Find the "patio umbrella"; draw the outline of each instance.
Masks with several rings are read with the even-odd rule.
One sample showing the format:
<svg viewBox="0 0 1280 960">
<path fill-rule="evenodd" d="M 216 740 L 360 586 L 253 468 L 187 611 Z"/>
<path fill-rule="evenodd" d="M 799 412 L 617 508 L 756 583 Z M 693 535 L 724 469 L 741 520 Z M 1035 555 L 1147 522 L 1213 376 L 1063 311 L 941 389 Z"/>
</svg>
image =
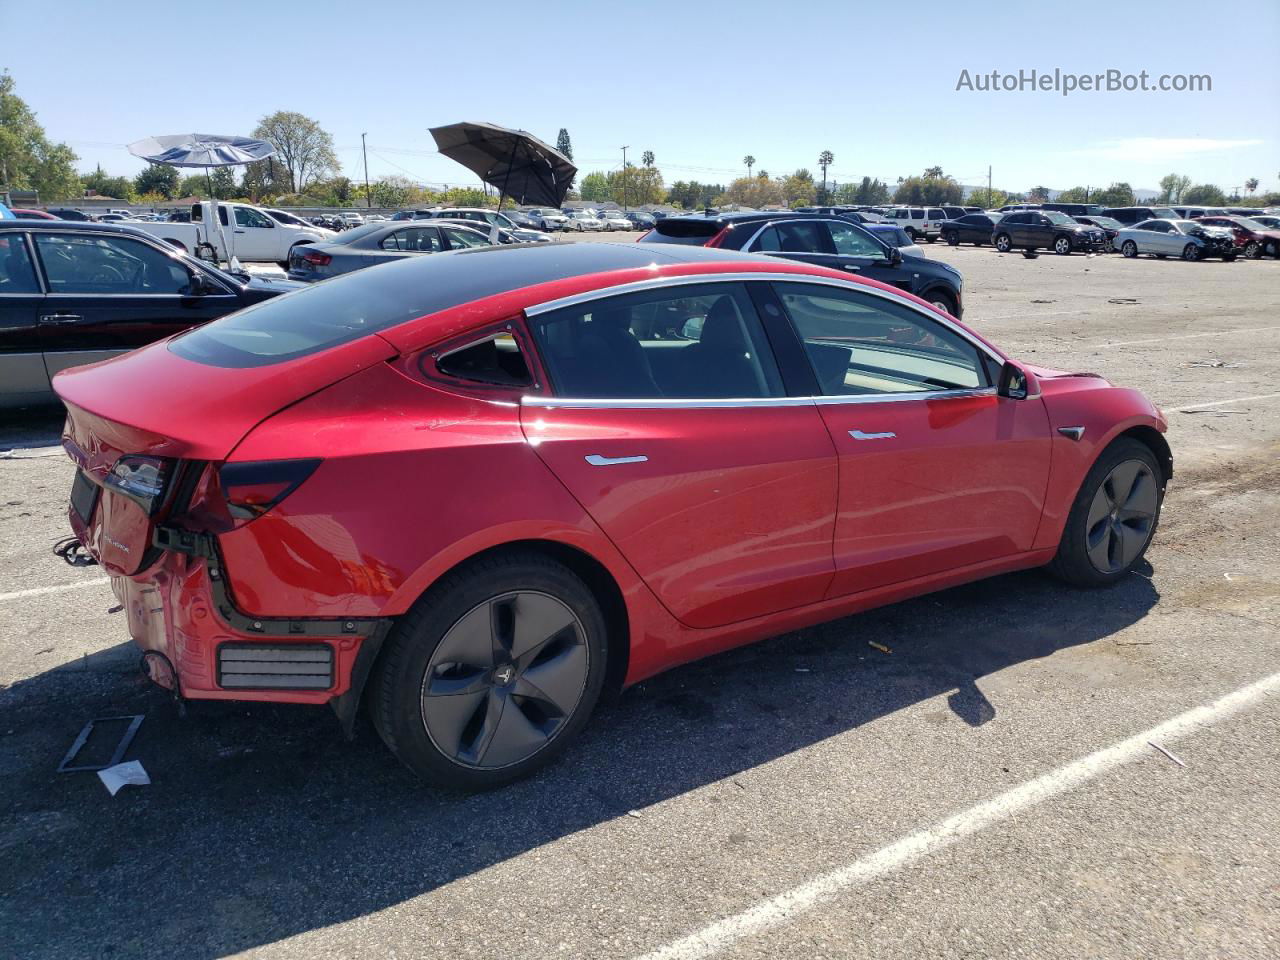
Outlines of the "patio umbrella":
<svg viewBox="0 0 1280 960">
<path fill-rule="evenodd" d="M 476 174 L 486 183 L 500 189 L 499 210 L 504 197 L 511 197 L 516 203 L 560 207 L 578 170 L 569 159 L 549 145 L 526 132 L 484 123 L 469 122 L 430 128 L 440 153 L 458 162 Z"/>
<path fill-rule="evenodd" d="M 204 168 L 209 179 L 210 198 L 214 201 L 210 170 L 214 167 L 243 165 L 271 157 L 276 149 L 267 141 L 245 137 L 193 133 L 146 138 L 127 145 L 130 153 L 151 163 L 176 167 L 191 167 Z M 215 201 L 215 225 L 224 250 L 229 252 L 229 262 L 233 269 L 238 269 L 239 263 L 230 252 Z"/>
</svg>

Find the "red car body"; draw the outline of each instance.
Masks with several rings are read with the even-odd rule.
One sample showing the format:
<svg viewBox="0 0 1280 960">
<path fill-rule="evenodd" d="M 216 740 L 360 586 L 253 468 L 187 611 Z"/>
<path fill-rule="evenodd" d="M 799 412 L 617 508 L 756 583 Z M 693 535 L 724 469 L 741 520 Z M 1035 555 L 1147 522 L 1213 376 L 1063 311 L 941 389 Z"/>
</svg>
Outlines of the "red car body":
<svg viewBox="0 0 1280 960">
<path fill-rule="evenodd" d="M 1280 257 L 1280 230 L 1266 229 L 1256 229 L 1259 225 L 1242 216 L 1232 216 L 1211 215 L 1196 218 L 1196 222 L 1211 226 L 1229 229 L 1232 233 L 1236 249 L 1251 258 L 1257 258 L 1268 252 Z"/>
<path fill-rule="evenodd" d="M 815 282 L 891 298 L 959 332 L 1000 363 L 1007 358 L 980 336 L 907 293 L 804 264 L 693 247 L 576 244 L 433 256 L 353 274 L 283 299 L 304 298 L 355 280 L 411 283 L 405 289 L 456 288 L 442 308 L 410 304 L 408 319 L 304 356 L 247 368 L 209 365 L 178 354 L 187 333 L 102 363 L 61 372 L 53 383 L 69 410 L 63 445 L 86 477 L 69 513 L 72 529 L 115 581 L 135 642 L 147 652 L 152 678 L 190 698 L 331 703 L 347 717 L 374 662 L 377 636 L 446 574 L 477 555 L 513 544 L 534 546 L 581 573 L 612 613 L 611 680 L 630 685 L 672 666 L 771 635 L 993 574 L 1042 565 L 1054 557 L 1076 493 L 1099 452 L 1121 434 L 1139 438 L 1171 470 L 1163 416 L 1142 394 L 1088 375 L 1025 366 L 1026 399 L 1003 396 L 993 387 L 913 398 L 883 397 L 845 403 L 799 395 L 769 401 L 603 402 L 557 397 L 529 320 L 542 306 L 688 282 Z M 324 687 L 252 689 L 221 682 L 225 651 L 264 641 L 317 645 L 333 659 Z M 513 337 L 531 366 L 532 387 L 464 383 L 441 374 L 437 357 L 495 331 Z M 281 462 L 302 462 L 307 475 L 247 522 L 227 517 L 228 478 Z M 120 457 L 154 457 L 170 471 L 152 513 L 119 490 Z M 897 442 L 867 445 L 857 436 L 892 436 Z M 598 470 L 592 459 L 625 465 Z"/>
</svg>

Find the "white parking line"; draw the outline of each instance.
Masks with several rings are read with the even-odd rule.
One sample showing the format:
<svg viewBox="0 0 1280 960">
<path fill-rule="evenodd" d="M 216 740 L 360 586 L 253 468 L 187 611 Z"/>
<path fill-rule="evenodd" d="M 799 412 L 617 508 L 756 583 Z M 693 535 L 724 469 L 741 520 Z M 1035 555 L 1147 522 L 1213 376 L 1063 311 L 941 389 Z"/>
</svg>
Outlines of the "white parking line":
<svg viewBox="0 0 1280 960">
<path fill-rule="evenodd" d="M 1250 396 L 1211 402 L 1197 403 L 1174 408 L 1169 408 L 1170 412 L 1189 412 L 1201 409 L 1259 400 L 1280 398 L 1280 392 L 1271 394 Z"/>
<path fill-rule="evenodd" d="M 1272 331 L 1280 329 L 1278 325 L 1265 326 L 1267 327 L 1246 328 L 1218 331 L 1213 331 L 1131 341 L 1111 342 L 1083 345 L 1083 349 L 1096 349 L 1137 345 L 1146 345 L 1186 339 L 1214 337 L 1231 335 Z"/>
<path fill-rule="evenodd" d="M 778 926 L 842 893 L 936 852 L 1116 768 L 1153 753 L 1149 741 L 1166 743 L 1210 726 L 1233 715 L 1280 688 L 1280 673 L 1274 673 L 1203 706 L 1197 707 L 1127 739 L 1036 778 L 925 829 L 890 844 L 869 855 L 704 928 L 645 955 L 641 960 L 687 960 L 709 957 L 737 941 Z"/>
<path fill-rule="evenodd" d="M 22 598 L 67 591 L 103 584 L 110 582 L 110 578 L 96 578 L 96 579 L 54 586 L 35 588 L 0 594 L 0 602 Z"/>
</svg>

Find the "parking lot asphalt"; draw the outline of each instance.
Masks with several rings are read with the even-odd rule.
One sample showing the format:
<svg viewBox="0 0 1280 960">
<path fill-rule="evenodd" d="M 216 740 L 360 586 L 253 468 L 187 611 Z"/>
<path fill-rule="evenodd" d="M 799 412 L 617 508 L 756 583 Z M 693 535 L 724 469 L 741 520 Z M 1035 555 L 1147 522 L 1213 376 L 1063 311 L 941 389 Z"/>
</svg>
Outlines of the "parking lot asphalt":
<svg viewBox="0 0 1280 960">
<path fill-rule="evenodd" d="M 1025 257 L 935 244 L 925 250 L 964 272 L 966 320 L 1014 356 L 1051 367 L 1091 370 L 1143 390 L 1168 413 L 1176 473 L 1147 566 L 1110 591 L 1076 591 L 1034 572 L 1001 577 L 768 640 L 646 681 L 602 709 L 564 760 L 530 780 L 493 793 L 465 797 L 423 787 L 394 761 L 365 722 L 347 744 L 327 709 L 195 703 L 186 717 L 141 677 L 110 591 L 97 568 L 68 568 L 49 553 L 61 535 L 72 468 L 56 447 L 60 416 L 48 411 L 0 420 L 0 954 L 22 957 L 743 957 L 1280 957 L 1280 262 L 1192 263 L 1086 255 Z M 87 718 L 143 713 L 147 717 L 128 756 L 143 761 L 153 783 L 109 796 L 95 775 L 54 773 Z"/>
</svg>

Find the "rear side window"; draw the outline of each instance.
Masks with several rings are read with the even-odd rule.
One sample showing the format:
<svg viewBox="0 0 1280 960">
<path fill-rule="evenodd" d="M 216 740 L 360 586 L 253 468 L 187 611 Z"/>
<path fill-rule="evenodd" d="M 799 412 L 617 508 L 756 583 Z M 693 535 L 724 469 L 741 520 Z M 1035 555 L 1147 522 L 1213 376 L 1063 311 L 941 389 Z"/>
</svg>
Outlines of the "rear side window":
<svg viewBox="0 0 1280 960">
<path fill-rule="evenodd" d="M 721 225 L 715 221 L 705 220 L 690 220 L 666 218 L 657 223 L 652 231 L 644 237 L 644 242 L 649 242 L 704 246 L 708 240 L 721 231 Z"/>
<path fill-rule="evenodd" d="M 18 233 L 8 233 L 0 236 L 0 295 L 13 294 L 31 294 L 40 292 L 33 265 L 22 234 Z"/>
<path fill-rule="evenodd" d="M 443 249 L 442 243 L 437 230 L 433 227 L 415 227 L 395 231 L 381 241 L 380 247 L 385 250 L 407 252 L 437 252 Z"/>
<path fill-rule="evenodd" d="M 526 361 L 515 338 L 509 333 L 501 333 L 445 354 L 436 360 L 436 367 L 439 373 L 450 378 L 488 385 L 521 387 L 532 384 L 532 378 Z"/>
</svg>

